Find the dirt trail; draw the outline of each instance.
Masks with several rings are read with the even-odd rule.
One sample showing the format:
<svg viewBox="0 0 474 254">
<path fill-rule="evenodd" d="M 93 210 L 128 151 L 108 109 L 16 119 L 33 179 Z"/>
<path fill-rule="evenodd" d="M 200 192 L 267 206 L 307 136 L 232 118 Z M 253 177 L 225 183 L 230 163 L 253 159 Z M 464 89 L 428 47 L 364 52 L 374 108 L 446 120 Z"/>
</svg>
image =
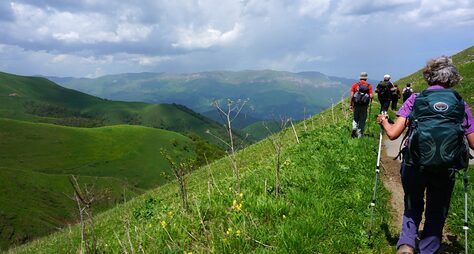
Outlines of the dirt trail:
<svg viewBox="0 0 474 254">
<path fill-rule="evenodd" d="M 395 227 L 396 225 L 397 233 L 396 231 L 397 238 L 400 231 L 402 223 L 402 218 L 404 207 L 404 200 L 403 202 L 404 194 L 400 176 L 400 160 L 393 160 L 393 158 L 397 156 L 402 138 L 402 137 L 394 141 L 390 141 L 388 138 L 384 137 L 383 148 L 381 159 L 381 178 L 385 188 L 391 192 L 391 200 L 390 200 L 392 216 L 392 222 Z M 463 249 L 456 236 L 451 233 L 445 225 L 443 240 L 443 244 L 439 253 L 449 254 L 452 253 L 460 253 Z M 423 229 L 423 221 L 419 228 Z"/>
</svg>

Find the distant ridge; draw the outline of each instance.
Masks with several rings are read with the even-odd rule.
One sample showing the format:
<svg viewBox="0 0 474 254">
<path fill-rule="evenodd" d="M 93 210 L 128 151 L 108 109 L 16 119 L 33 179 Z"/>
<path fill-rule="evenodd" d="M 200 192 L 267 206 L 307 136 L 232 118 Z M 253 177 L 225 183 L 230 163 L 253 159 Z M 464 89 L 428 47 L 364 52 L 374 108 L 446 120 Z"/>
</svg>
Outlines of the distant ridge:
<svg viewBox="0 0 474 254">
<path fill-rule="evenodd" d="M 308 114 L 315 114 L 337 102 L 343 97 L 348 96 L 349 86 L 356 80 L 330 76 L 317 72 L 310 71 L 295 73 L 284 71 L 262 70 L 246 70 L 237 72 L 229 71 L 215 71 L 177 74 L 171 73 L 129 73 L 105 76 L 92 79 L 88 78 L 68 78 L 48 77 L 48 78 L 65 86 L 104 98 L 129 101 L 140 101 L 152 103 L 176 103 L 184 105 L 201 114 L 212 110 L 211 103 L 215 100 L 230 98 L 235 99 L 249 99 L 248 114 L 254 118 L 262 120 L 276 118 L 283 116 L 299 119 L 304 119 L 304 110 Z"/>
</svg>

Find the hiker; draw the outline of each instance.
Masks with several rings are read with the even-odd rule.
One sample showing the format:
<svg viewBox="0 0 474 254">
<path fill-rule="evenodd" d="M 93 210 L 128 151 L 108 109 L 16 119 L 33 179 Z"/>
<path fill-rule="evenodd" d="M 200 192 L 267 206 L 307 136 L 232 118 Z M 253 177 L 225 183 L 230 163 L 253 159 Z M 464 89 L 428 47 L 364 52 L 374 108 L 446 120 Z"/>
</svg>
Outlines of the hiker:
<svg viewBox="0 0 474 254">
<path fill-rule="evenodd" d="M 403 102 L 404 103 L 414 92 L 414 91 L 411 87 L 411 83 L 407 83 L 405 88 L 402 90 Z"/>
<path fill-rule="evenodd" d="M 401 94 L 400 89 L 399 89 L 397 84 L 393 84 L 393 87 L 391 89 L 391 107 L 392 111 L 396 111 L 397 109 L 397 104 L 399 99 L 401 98 Z"/>
<path fill-rule="evenodd" d="M 455 170 L 467 168 L 468 158 L 468 149 L 463 139 L 466 135 L 469 147 L 474 148 L 474 121 L 469 107 L 455 91 L 450 88 L 459 82 L 461 78 L 450 57 L 442 56 L 429 61 L 423 71 L 423 75 L 429 87 L 425 90 L 408 98 L 397 113 L 398 117 L 393 125 L 388 122 L 388 116 L 380 114 L 377 118 L 377 122 L 382 126 L 390 140 L 396 140 L 408 125 L 408 138 L 402 151 L 403 157 L 401 168 L 401 179 L 404 191 L 404 210 L 402 228 L 397 245 L 398 253 L 413 254 L 416 247 L 416 238 L 420 239 L 418 246 L 420 253 L 434 253 L 440 249 L 443 229 L 448 210 L 455 181 Z M 422 234 L 419 235 L 419 227 L 424 209 L 424 194 L 426 190 L 426 199 L 425 222 Z"/>
<path fill-rule="evenodd" d="M 384 76 L 384 80 L 379 82 L 379 83 L 376 88 L 375 92 L 377 93 L 378 99 L 381 105 L 381 109 L 380 111 L 381 113 L 385 113 L 387 112 L 390 105 L 391 99 L 392 101 L 391 89 L 393 88 L 393 84 L 390 82 L 390 78 L 391 78 L 389 74 L 385 74 Z"/>
<path fill-rule="evenodd" d="M 367 116 L 367 112 L 368 108 L 373 96 L 372 88 L 371 84 L 367 83 L 368 74 L 365 72 L 360 72 L 359 82 L 353 84 L 351 88 L 350 97 L 350 109 L 353 113 L 352 130 L 352 137 L 355 138 L 355 137 L 359 138 L 363 135 L 365 127 Z"/>
</svg>

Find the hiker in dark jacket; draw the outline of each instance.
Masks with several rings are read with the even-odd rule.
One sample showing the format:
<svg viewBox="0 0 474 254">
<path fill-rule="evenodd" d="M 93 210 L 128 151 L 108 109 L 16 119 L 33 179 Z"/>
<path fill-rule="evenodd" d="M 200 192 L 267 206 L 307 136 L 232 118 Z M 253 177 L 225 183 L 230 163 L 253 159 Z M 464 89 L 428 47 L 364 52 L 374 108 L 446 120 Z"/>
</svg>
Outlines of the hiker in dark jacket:
<svg viewBox="0 0 474 254">
<path fill-rule="evenodd" d="M 405 88 L 404 88 L 402 92 L 403 100 L 403 104 L 414 92 L 414 91 L 411 87 L 411 83 L 407 83 Z"/>
<path fill-rule="evenodd" d="M 352 136 L 353 138 L 357 137 L 358 138 L 362 137 L 364 132 L 367 116 L 368 108 L 373 96 L 372 88 L 371 84 L 367 83 L 368 74 L 365 72 L 361 72 L 359 78 L 360 78 L 359 82 L 353 84 L 351 88 L 350 95 L 350 111 L 353 111 L 352 132 Z"/>
<path fill-rule="evenodd" d="M 392 102 L 391 89 L 393 88 L 393 84 L 390 82 L 390 78 L 391 78 L 389 74 L 385 74 L 387 75 L 384 75 L 384 80 L 379 82 L 377 86 L 375 91 L 377 94 L 378 99 L 381 105 L 381 109 L 380 112 L 385 114 L 388 110 L 391 100 Z"/>
<path fill-rule="evenodd" d="M 420 239 L 418 246 L 420 253 L 436 253 L 441 245 L 442 233 L 450 202 L 455 180 L 454 173 L 455 169 L 467 168 L 467 148 L 462 141 L 458 141 L 452 149 L 460 149 L 466 151 L 455 157 L 450 154 L 451 166 L 444 164 L 432 164 L 432 166 L 423 166 L 426 161 L 437 161 L 447 158 L 441 147 L 427 158 L 416 149 L 424 146 L 432 149 L 434 143 L 440 142 L 445 146 L 444 140 L 459 139 L 458 135 L 462 138 L 466 135 L 469 147 L 474 148 L 474 121 L 469 107 L 456 92 L 450 88 L 457 84 L 461 78 L 456 68 L 449 57 L 443 56 L 429 61 L 422 74 L 430 87 L 419 94 L 415 94 L 406 101 L 397 113 L 398 117 L 394 124 L 389 123 L 386 115 L 379 115 L 376 120 L 385 130 L 388 137 L 392 140 L 397 139 L 408 125 L 410 134 L 403 151 L 403 160 L 401 166 L 401 179 L 404 191 L 404 210 L 402 228 L 397 245 L 398 253 L 414 253 L 416 247 L 416 239 Z M 440 121 L 444 121 L 444 129 L 439 129 L 442 124 L 437 124 L 435 129 L 430 125 L 423 130 L 430 130 L 427 134 L 422 132 L 423 125 L 416 120 L 423 117 L 433 116 L 438 113 Z M 419 228 L 425 204 L 424 199 L 426 190 L 426 201 L 425 220 L 423 232 L 419 236 Z M 420 142 L 422 135 L 431 137 L 430 142 Z M 453 112 L 457 112 L 457 118 L 447 119 L 442 117 L 452 116 Z M 445 135 L 444 139 L 436 132 L 444 132 L 440 135 Z M 436 103 L 429 104 L 430 99 Z M 424 122 L 436 123 L 428 120 Z M 448 103 L 455 106 L 450 107 Z M 454 133 L 448 135 L 443 133 Z"/>
<path fill-rule="evenodd" d="M 397 105 L 398 101 L 401 97 L 401 94 L 400 89 L 399 89 L 397 84 L 393 84 L 393 87 L 391 89 L 391 108 L 394 112 L 395 111 L 397 110 Z"/>
</svg>

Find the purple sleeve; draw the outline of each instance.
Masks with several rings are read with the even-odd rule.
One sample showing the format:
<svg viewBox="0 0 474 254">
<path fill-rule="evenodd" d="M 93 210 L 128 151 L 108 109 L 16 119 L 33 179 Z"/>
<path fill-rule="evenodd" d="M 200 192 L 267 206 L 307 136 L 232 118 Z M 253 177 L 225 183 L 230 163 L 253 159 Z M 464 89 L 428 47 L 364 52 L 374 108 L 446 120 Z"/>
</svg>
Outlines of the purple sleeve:
<svg viewBox="0 0 474 254">
<path fill-rule="evenodd" d="M 397 113 L 397 116 L 407 118 L 411 112 L 413 108 L 414 103 L 416 96 L 416 94 L 412 94 L 403 104 Z"/>
<path fill-rule="evenodd" d="M 463 125 L 466 126 L 468 126 L 469 127 L 465 129 L 465 135 L 467 135 L 471 133 L 474 133 L 474 120 L 469 106 L 466 102 L 465 105 L 465 112 L 467 115 L 467 123 L 465 119 Z"/>
</svg>

